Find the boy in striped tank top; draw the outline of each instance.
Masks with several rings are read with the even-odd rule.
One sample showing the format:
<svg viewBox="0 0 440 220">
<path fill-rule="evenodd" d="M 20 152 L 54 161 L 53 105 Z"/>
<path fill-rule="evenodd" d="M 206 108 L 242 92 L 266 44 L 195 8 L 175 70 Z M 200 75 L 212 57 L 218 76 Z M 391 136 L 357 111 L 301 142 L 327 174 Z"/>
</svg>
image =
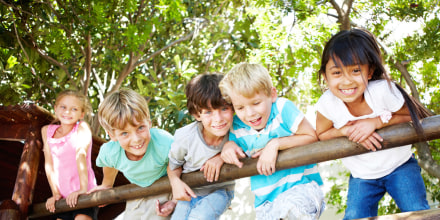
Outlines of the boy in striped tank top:
<svg viewBox="0 0 440 220">
<path fill-rule="evenodd" d="M 260 175 L 251 176 L 251 189 L 255 196 L 255 210 L 257 219 L 318 219 L 325 206 L 323 193 L 319 186 L 323 184 L 316 164 L 312 164 L 288 169 L 276 171 L 275 165 L 279 150 L 290 148 L 312 143 L 318 140 L 314 129 L 304 116 L 292 102 L 284 98 L 278 98 L 276 90 L 273 86 L 269 73 L 265 68 L 258 64 L 240 63 L 230 70 L 221 81 L 219 86 L 226 101 L 232 103 L 236 113 L 230 133 L 229 140 L 224 146 L 221 155 L 222 159 L 227 163 L 234 164 L 239 167 L 243 165 L 239 158 L 249 157 L 258 158 L 257 169 Z"/>
</svg>

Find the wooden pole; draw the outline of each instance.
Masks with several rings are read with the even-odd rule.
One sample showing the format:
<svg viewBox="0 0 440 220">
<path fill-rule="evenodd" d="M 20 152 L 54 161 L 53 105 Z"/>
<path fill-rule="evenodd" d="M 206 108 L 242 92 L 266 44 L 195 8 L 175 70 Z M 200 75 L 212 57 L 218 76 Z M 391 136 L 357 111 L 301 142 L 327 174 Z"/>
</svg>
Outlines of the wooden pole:
<svg viewBox="0 0 440 220">
<path fill-rule="evenodd" d="M 388 215 L 372 217 L 357 219 L 360 220 L 422 220 L 420 219 L 427 220 L 439 220 L 440 218 L 440 209 L 434 209 L 424 210 L 420 211 L 406 212 Z"/>
<path fill-rule="evenodd" d="M 326 141 L 317 142 L 307 145 L 285 150 L 279 153 L 276 166 L 277 170 L 290 168 L 315 163 L 356 155 L 369 152 L 361 146 L 342 137 Z M 117 187 L 93 193 L 89 195 L 81 195 L 78 199 L 78 203 L 77 207 L 73 208 L 68 207 L 65 200 L 61 200 L 56 203 L 56 212 L 62 212 L 105 204 L 123 202 L 127 200 L 170 192 L 171 188 L 167 177 L 163 177 L 148 187 L 141 187 L 131 184 Z M 425 132 L 425 137 L 419 137 L 416 133 L 411 123 L 404 123 L 390 126 L 379 130 L 378 133 L 384 138 L 383 149 L 386 149 L 398 146 L 436 139 L 440 138 L 440 115 L 425 118 L 422 122 L 422 126 Z M 226 164 L 222 167 L 218 183 L 250 176 L 258 174 L 256 167 L 257 159 L 247 158 L 243 160 L 244 164 L 242 168 L 238 168 L 234 165 Z M 192 187 L 213 184 L 206 181 L 202 172 L 193 172 L 182 175 L 182 180 Z M 40 203 L 34 205 L 29 217 L 34 218 L 42 216 L 51 215 L 45 208 L 45 203 Z"/>
<path fill-rule="evenodd" d="M 19 207 L 21 215 L 21 219 L 26 219 L 27 214 L 29 205 L 32 203 L 33 195 L 34 188 L 38 172 L 39 163 L 40 159 L 40 155 L 42 151 L 41 132 L 38 126 L 30 126 L 23 150 L 14 188 L 12 199 Z"/>
</svg>

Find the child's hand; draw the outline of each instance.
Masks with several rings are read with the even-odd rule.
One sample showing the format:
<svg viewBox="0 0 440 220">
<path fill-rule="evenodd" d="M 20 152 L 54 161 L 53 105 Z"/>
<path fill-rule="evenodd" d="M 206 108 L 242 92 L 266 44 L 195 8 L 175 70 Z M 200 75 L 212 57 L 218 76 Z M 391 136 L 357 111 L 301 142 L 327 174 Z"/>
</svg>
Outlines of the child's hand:
<svg viewBox="0 0 440 220">
<path fill-rule="evenodd" d="M 177 201 L 174 200 L 168 201 L 161 205 L 158 199 L 156 202 L 156 214 L 159 216 L 166 217 L 170 215 L 173 212 L 176 205 Z"/>
<path fill-rule="evenodd" d="M 94 192 L 103 190 L 107 189 L 112 188 L 111 186 L 99 185 L 95 187 L 88 191 L 86 194 L 89 194 Z M 104 207 L 108 204 L 102 204 L 104 205 L 99 205 L 99 207 Z"/>
<path fill-rule="evenodd" d="M 276 170 L 276 161 L 278 153 L 278 146 L 277 138 L 275 138 L 268 142 L 268 143 L 264 148 L 253 155 L 252 154 L 252 158 L 256 158 L 259 157 L 259 159 L 257 163 L 257 169 L 259 173 L 259 174 L 268 176 L 273 174 Z"/>
<path fill-rule="evenodd" d="M 53 196 L 47 199 L 46 204 L 46 209 L 52 213 L 56 212 L 55 211 L 55 202 L 62 198 L 62 196 L 60 195 L 57 195 Z"/>
<path fill-rule="evenodd" d="M 240 168 L 244 165 L 242 164 L 244 163 L 240 162 L 239 158 L 245 158 L 246 156 L 243 151 L 236 143 L 232 141 L 228 141 L 223 147 L 221 154 L 221 157 L 225 163 L 234 164 Z"/>
<path fill-rule="evenodd" d="M 379 120 L 378 122 L 378 118 L 370 118 L 366 119 L 361 119 L 353 122 L 351 127 L 348 129 L 348 133 L 347 136 L 351 141 L 359 143 L 363 142 L 368 138 L 371 136 L 378 126 Z M 382 141 L 383 141 L 381 137 L 377 140 Z"/>
<path fill-rule="evenodd" d="M 78 191 L 74 191 L 76 192 L 73 192 L 66 197 L 66 202 L 69 207 L 74 207 L 76 206 L 78 197 L 81 193 Z"/>
<path fill-rule="evenodd" d="M 173 199 L 175 200 L 190 201 L 192 196 L 194 198 L 198 197 L 196 195 L 188 185 L 181 180 L 179 179 L 174 182 L 172 182 L 172 187 Z"/>
<path fill-rule="evenodd" d="M 382 141 L 383 141 L 382 137 L 375 132 L 373 132 L 373 134 L 364 141 L 360 143 L 362 146 L 368 150 L 372 151 L 376 151 L 376 148 L 379 149 L 383 148 L 382 147 L 380 143 Z"/>
<path fill-rule="evenodd" d="M 217 155 L 207 160 L 200 170 L 203 171 L 204 171 L 204 176 L 207 180 L 209 182 L 217 181 L 219 177 L 220 171 L 221 168 L 224 162 L 219 153 Z"/>
</svg>

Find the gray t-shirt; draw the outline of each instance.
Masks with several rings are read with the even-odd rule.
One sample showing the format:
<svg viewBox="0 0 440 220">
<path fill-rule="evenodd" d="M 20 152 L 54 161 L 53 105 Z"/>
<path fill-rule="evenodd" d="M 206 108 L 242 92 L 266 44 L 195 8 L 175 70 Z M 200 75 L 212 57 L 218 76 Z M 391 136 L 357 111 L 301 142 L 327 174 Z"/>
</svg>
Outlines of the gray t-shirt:
<svg viewBox="0 0 440 220">
<path fill-rule="evenodd" d="M 225 135 L 223 141 L 217 146 L 211 146 L 206 144 L 202 134 L 203 125 L 199 122 L 194 122 L 176 130 L 174 137 L 174 141 L 171 145 L 171 148 L 169 152 L 169 168 L 172 170 L 182 167 L 182 173 L 187 173 L 197 171 L 204 165 L 206 161 L 221 152 L 223 146 L 228 140 L 229 135 Z M 235 185 L 235 181 L 226 182 L 193 188 L 193 191 L 199 196 L 208 194 L 218 189 L 224 188 L 229 191 L 233 190 Z"/>
</svg>

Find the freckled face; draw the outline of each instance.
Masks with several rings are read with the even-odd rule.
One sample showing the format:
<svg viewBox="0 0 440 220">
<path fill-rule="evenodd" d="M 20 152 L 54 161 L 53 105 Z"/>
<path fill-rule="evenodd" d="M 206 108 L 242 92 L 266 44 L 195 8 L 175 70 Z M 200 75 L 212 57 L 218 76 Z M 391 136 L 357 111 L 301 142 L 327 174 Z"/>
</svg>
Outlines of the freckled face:
<svg viewBox="0 0 440 220">
<path fill-rule="evenodd" d="M 361 102 L 365 99 L 363 95 L 368 83 L 368 80 L 371 79 L 372 73 L 369 69 L 368 64 L 358 65 L 354 65 L 339 67 L 334 63 L 333 59 L 329 59 L 325 71 L 324 78 L 328 86 L 330 91 L 344 102 L 350 104 Z"/>
<path fill-rule="evenodd" d="M 270 96 L 267 95 L 261 92 L 257 93 L 251 97 L 245 97 L 232 90 L 228 95 L 230 96 L 235 112 L 240 119 L 246 124 L 258 131 L 264 128 L 267 124 L 271 111 L 272 103 L 276 101 L 277 98 L 276 89 L 272 88 Z"/>
<path fill-rule="evenodd" d="M 138 123 L 136 121 L 135 126 L 128 124 L 122 129 L 114 129 L 113 134 L 111 137 L 113 141 L 118 141 L 121 146 L 125 151 L 127 158 L 131 160 L 136 161 L 142 159 L 145 154 L 147 150 L 148 145 L 151 138 L 150 131 L 151 122 L 149 120 L 145 120 Z"/>
<path fill-rule="evenodd" d="M 215 139 L 220 137 L 222 138 L 228 133 L 230 128 L 232 124 L 234 111 L 233 111 L 232 107 L 228 105 L 224 105 L 223 107 L 216 109 L 203 109 L 195 118 L 203 124 L 203 133 L 205 140 L 211 139 Z"/>
</svg>

